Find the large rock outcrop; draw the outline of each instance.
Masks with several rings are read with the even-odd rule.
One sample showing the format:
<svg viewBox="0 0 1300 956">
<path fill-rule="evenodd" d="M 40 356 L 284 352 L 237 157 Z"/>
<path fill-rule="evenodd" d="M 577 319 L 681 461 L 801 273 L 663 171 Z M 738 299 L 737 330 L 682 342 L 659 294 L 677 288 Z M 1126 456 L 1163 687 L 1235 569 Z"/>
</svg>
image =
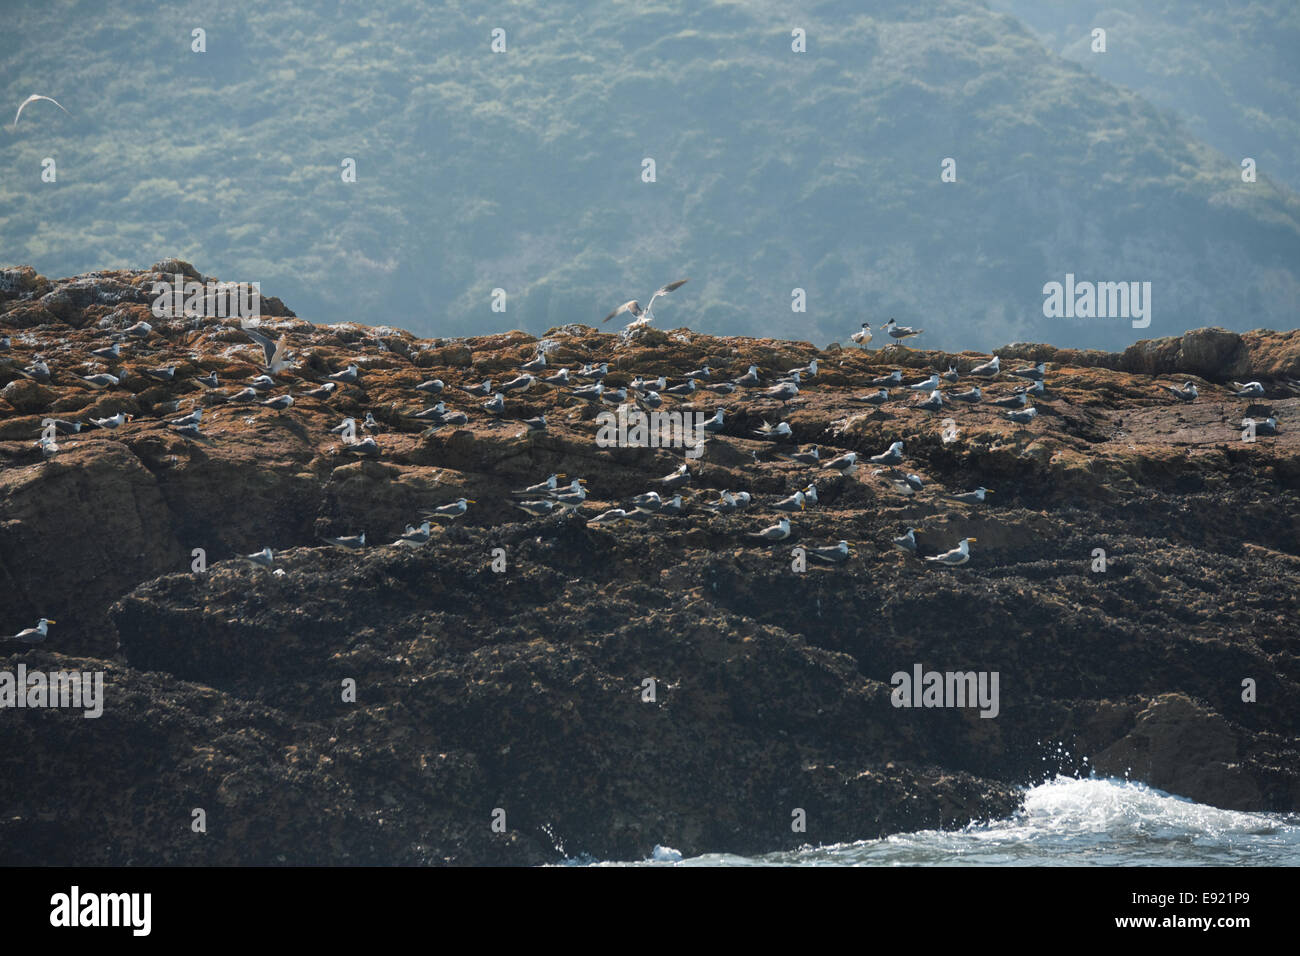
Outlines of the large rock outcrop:
<svg viewBox="0 0 1300 956">
<path fill-rule="evenodd" d="M 537 863 L 572 855 L 636 859 L 660 842 L 686 851 L 755 852 L 965 823 L 1014 811 L 1020 787 L 1058 772 L 1122 775 L 1225 808 L 1295 810 L 1300 803 L 1300 430 L 1292 430 L 1300 333 L 1198 331 L 1105 356 L 1017 344 L 1001 351 L 1006 369 L 1022 358 L 1051 362 L 1037 420 L 1020 427 L 988 403 L 923 412 L 900 390 L 880 409 L 849 401 L 890 370 L 968 369 L 986 357 L 713 337 L 684 330 L 620 337 L 581 327 L 426 341 L 380 323 L 315 327 L 276 303 L 263 331 L 286 336 L 294 360 L 268 395 L 296 394 L 288 411 L 226 400 L 259 373 L 262 354 L 233 320 L 152 317 L 151 281 L 193 267 L 171 260 L 149 270 L 50 280 L 27 268 L 0 271 L 0 437 L 0 628 L 11 634 L 42 616 L 57 620 L 43 645 L 0 644 L 0 669 L 105 671 L 106 702 L 99 720 L 64 710 L 0 710 L 0 863 Z M 608 387 L 712 365 L 718 382 L 757 364 L 768 379 L 817 357 L 821 369 L 789 403 L 755 390 L 696 394 L 671 408 L 724 409 L 726 425 L 692 467 L 685 514 L 601 529 L 583 519 L 647 490 L 683 461 L 681 449 L 598 446 L 596 407 L 543 384 L 510 396 L 496 417 L 457 386 L 506 378 L 541 350 L 553 368 L 609 361 Z M 998 672 L 999 710 L 893 707 L 891 676 L 913 669 Z M 511 492 L 555 472 L 587 479 L 588 506 L 576 515 L 533 519 L 512 506 Z M 417 551 L 387 545 L 424 512 L 463 495 L 477 502 Z M 779 546 L 746 536 L 775 519 L 770 503 L 812 482 L 819 493 Z M 435 377 L 469 423 L 425 435 L 417 384 Z M 898 439 L 925 488 L 907 498 L 864 460 Z M 944 569 L 896 552 L 889 542 L 910 525 L 925 555 L 976 537 L 971 563 Z M 126 426 L 61 435 L 50 458 L 35 445 L 45 418 L 84 422 L 121 412 L 135 416 Z M 331 428 L 371 411 L 380 455 L 358 460 Z M 825 459 L 855 450 L 865 463 L 852 477 L 792 463 L 787 453 L 816 442 Z M 856 546 L 847 564 L 795 570 L 793 550 L 845 539 Z M 701 507 L 725 488 L 753 493 L 748 510 L 721 516 Z M 320 399 L 304 394 L 351 362 L 361 377 Z M 1240 420 L 1274 414 L 1281 433 L 1242 441 Z M 202 406 L 202 439 L 184 437 L 165 421 Z M 774 444 L 753 434 L 762 422 L 789 421 L 795 442 Z M 367 533 L 360 553 L 325 548 L 319 536 Z M 125 370 L 121 386 L 95 391 L 76 376 Z M 1268 398 L 1235 398 L 1230 380 L 1262 379 Z M 1159 386 L 1191 379 L 1201 397 L 1184 405 Z M 274 572 L 237 560 L 267 545 L 275 550 Z M 995 489 L 984 506 L 945 497 L 981 485 Z M 980 382 L 989 398 L 1010 393 L 1016 378 Z M 21 374 L 39 356 L 51 369 L 48 383 Z M 518 420 L 544 414 L 550 427 L 527 434 Z M 175 364 L 175 378 L 156 382 L 143 370 Z M 91 355 L 120 338 L 120 361 Z M 207 833 L 191 831 L 193 809 L 206 810 Z M 138 321 L 154 326 L 146 336 L 121 338 Z"/>
</svg>

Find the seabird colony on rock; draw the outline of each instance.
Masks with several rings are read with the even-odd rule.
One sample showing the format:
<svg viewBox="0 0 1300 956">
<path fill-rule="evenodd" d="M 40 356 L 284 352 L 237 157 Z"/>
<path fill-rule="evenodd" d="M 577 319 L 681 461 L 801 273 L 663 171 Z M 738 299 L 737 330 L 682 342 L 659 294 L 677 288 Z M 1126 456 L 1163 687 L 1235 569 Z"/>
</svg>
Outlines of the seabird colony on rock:
<svg viewBox="0 0 1300 956">
<path fill-rule="evenodd" d="M 222 392 L 216 372 L 191 365 L 147 366 L 137 360 L 158 352 L 148 344 L 161 334 L 144 321 L 123 329 L 103 328 L 110 341 L 88 352 L 98 363 L 78 363 L 53 368 L 39 352 L 18 360 L 11 337 L 0 338 L 1 362 L 19 375 L 42 384 L 68 380 L 109 396 L 143 376 L 155 388 L 195 383 L 202 388 L 186 413 L 174 419 L 180 399 L 150 403 L 152 416 L 172 434 L 188 440 L 213 442 L 199 427 L 221 428 L 211 414 L 224 405 L 259 406 L 280 414 L 295 407 L 294 386 L 303 398 L 324 402 L 346 395 L 349 409 L 366 400 L 364 369 L 355 361 L 335 371 L 297 367 L 288 330 L 273 339 L 257 323 L 241 320 L 239 330 L 260 351 L 251 367 L 258 373 L 233 390 Z M 519 374 L 505 382 L 455 383 L 455 391 L 477 399 L 493 425 L 510 419 L 525 426 L 516 438 L 528 442 L 547 428 L 547 417 L 512 415 L 512 401 L 535 387 L 555 391 L 571 403 L 655 411 L 671 401 L 693 409 L 700 397 L 725 396 L 743 389 L 758 402 L 776 402 L 778 412 L 799 398 L 819 375 L 818 361 L 769 375 L 753 363 L 729 380 L 716 360 L 681 374 L 682 381 L 671 384 L 665 375 L 635 375 L 626 386 L 610 387 L 608 361 L 554 369 L 543 349 L 514 367 Z M 591 527 L 608 527 L 682 515 L 690 502 L 720 518 L 748 510 L 755 501 L 748 491 L 688 489 L 698 475 L 684 462 L 662 477 L 647 479 L 657 486 L 583 519 Z M 425 426 L 420 438 L 435 437 L 443 428 L 467 425 L 467 412 L 428 402 L 447 393 L 441 378 L 410 385 L 412 398 L 425 398 L 426 408 L 366 410 L 359 438 L 356 418 L 348 417 L 328 432 L 341 439 L 335 453 L 356 458 L 382 458 L 383 449 L 374 436 L 405 423 Z M 848 397 L 846 401 L 876 406 L 875 417 L 892 401 L 891 386 L 928 397 L 905 407 L 936 411 L 947 408 L 940 387 L 966 376 L 991 381 L 1004 374 L 997 355 L 962 372 L 952 366 L 904 386 L 901 368 L 866 382 L 877 391 Z M 514 492 L 510 505 L 531 519 L 564 519 L 589 503 L 585 480 L 556 473 Z M 1039 413 L 1029 397 L 1046 395 L 1047 363 L 1040 362 L 1004 373 L 1025 382 L 1005 394 L 989 396 L 977 385 L 949 397 L 966 406 L 988 403 L 1017 425 L 1030 427 Z M 728 434 L 744 441 L 751 435 L 779 443 L 799 437 L 789 420 L 754 422 L 717 406 L 699 427 L 705 442 Z M 795 532 L 789 516 L 804 517 L 819 501 L 816 481 L 774 498 L 768 506 L 780 519 L 744 535 L 760 545 L 784 542 Z M 832 480 L 849 481 L 859 470 L 861 452 L 796 445 L 793 451 L 775 453 L 778 458 Z M 866 457 L 882 486 L 909 500 L 928 487 L 922 476 L 895 470 L 907 459 L 903 440 L 895 440 L 884 451 Z M 137 420 L 137 415 L 119 411 L 85 420 L 45 419 L 37 446 L 44 460 L 62 452 L 53 436 L 83 435 L 83 425 L 114 432 Z M 476 500 L 462 496 L 432 508 L 419 525 L 408 525 L 389 546 L 413 550 L 422 549 L 434 536 L 434 523 L 454 522 L 467 514 Z M 963 537 L 948 551 L 922 556 L 913 527 L 907 527 L 888 547 L 938 566 L 956 567 L 970 562 L 973 537 Z M 625 312 L 633 317 L 629 330 L 651 323 L 655 301 L 686 284 L 685 278 L 657 289 L 644 309 L 633 299 L 605 316 L 604 323 Z M 808 556 L 824 564 L 844 564 L 855 553 L 849 540 L 807 547 Z M 949 500 L 973 507 L 984 506 L 993 490 L 980 486 L 971 491 L 939 492 Z M 368 547 L 365 532 L 320 538 L 324 544 L 355 553 Z M 1179 403 L 1194 404 L 1201 394 L 1196 384 L 1189 380 L 1180 386 L 1161 384 Z M 42 641 L 52 620 L 45 619 L 7 639 L 27 643 Z M 1278 435 L 1277 418 L 1241 420 L 1256 437 Z M 271 570 L 277 558 L 270 546 L 241 559 L 256 568 Z M 889 319 L 883 330 L 897 344 L 922 332 Z M 1235 397 L 1253 399 L 1267 394 L 1261 382 L 1233 383 Z M 850 338 L 864 348 L 872 339 L 866 321 Z M 261 420 L 273 426 L 275 415 Z"/>
</svg>

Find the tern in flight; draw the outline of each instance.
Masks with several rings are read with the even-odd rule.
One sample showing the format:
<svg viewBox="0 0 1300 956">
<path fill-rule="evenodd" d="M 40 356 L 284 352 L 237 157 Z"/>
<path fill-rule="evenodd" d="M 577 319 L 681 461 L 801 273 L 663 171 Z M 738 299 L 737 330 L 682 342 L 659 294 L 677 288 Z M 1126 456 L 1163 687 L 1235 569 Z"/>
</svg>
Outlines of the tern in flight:
<svg viewBox="0 0 1300 956">
<path fill-rule="evenodd" d="M 637 300 L 631 300 L 619 306 L 602 320 L 602 324 L 606 323 L 623 312 L 631 314 L 635 319 L 626 327 L 629 329 L 650 324 L 654 318 L 652 311 L 655 300 L 659 297 L 667 295 L 686 283 L 689 279 L 682 279 L 665 285 L 653 293 L 646 307 L 643 310 Z"/>
<path fill-rule="evenodd" d="M 12 128 L 16 128 L 21 114 L 26 106 L 36 101 L 43 100 L 51 102 L 66 114 L 70 116 L 67 110 L 53 98 L 42 95 L 33 94 L 26 99 L 18 108 Z"/>
</svg>

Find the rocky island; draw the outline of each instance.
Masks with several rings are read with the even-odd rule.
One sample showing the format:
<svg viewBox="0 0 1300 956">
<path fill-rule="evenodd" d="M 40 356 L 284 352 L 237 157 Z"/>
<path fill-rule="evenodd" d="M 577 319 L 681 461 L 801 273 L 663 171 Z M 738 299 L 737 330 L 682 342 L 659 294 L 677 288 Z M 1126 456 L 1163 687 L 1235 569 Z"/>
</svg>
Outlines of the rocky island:
<svg viewBox="0 0 1300 956">
<path fill-rule="evenodd" d="M 0 641 L 0 671 L 103 673 L 102 715 L 38 706 L 0 708 L 0 862 L 7 864 L 516 864 L 644 858 L 656 847 L 751 854 L 965 824 L 1016 812 L 1022 788 L 1057 774 L 1125 777 L 1220 808 L 1295 811 L 1300 803 L 1300 468 L 1300 332 L 1198 330 L 1109 353 L 1017 344 L 997 350 L 1001 371 L 972 377 L 990 355 L 857 345 L 715 337 L 683 329 L 608 335 L 585 325 L 453 339 L 417 339 L 380 310 L 343 325 L 316 326 L 265 298 L 257 334 L 282 344 L 285 365 L 247 393 L 273 356 L 233 318 L 155 315 L 153 285 L 177 274 L 207 282 L 190 264 L 172 259 L 143 271 L 108 271 L 53 281 L 24 266 L 0 272 L 0 633 L 13 634 L 50 619 L 44 641 Z M 663 408 L 725 414 L 697 458 L 673 447 L 604 447 L 595 437 L 610 402 L 575 395 L 581 369 L 603 363 L 608 393 L 664 377 Z M 999 706 L 899 706 L 897 674 L 995 673 Z M 554 475 L 584 480 L 585 500 L 537 516 L 520 509 L 518 491 Z M 514 379 L 542 354 L 546 365 L 492 413 L 464 388 Z M 1015 422 L 999 404 L 1035 381 L 1010 372 L 1047 363 L 1033 419 Z M 954 370 L 937 411 L 906 386 Z M 680 514 L 630 504 L 651 489 L 683 496 Z M 970 560 L 955 567 L 928 560 L 970 537 Z M 751 536 L 785 516 L 792 533 L 777 542 Z M 788 398 L 770 389 L 794 368 L 805 372 Z M 753 367 L 761 385 L 711 390 Z M 817 492 L 786 513 L 773 505 L 812 484 Z M 844 539 L 847 560 L 807 560 Z M 590 519 L 618 507 L 632 517 L 607 526 Z M 902 441 L 901 464 L 871 460 Z M 667 393 L 707 365 L 693 392 Z M 541 381 L 563 367 L 574 375 L 569 385 Z M 417 417 L 441 400 L 451 418 Z M 893 545 L 911 527 L 916 554 Z M 365 533 L 364 548 L 327 544 Z M 858 468 L 825 467 L 852 452 Z M 435 512 L 464 497 L 463 515 Z M 172 425 L 201 408 L 196 427 Z M 978 385 L 979 402 L 952 398 Z M 689 481 L 663 483 L 685 464 Z M 393 544 L 414 527 L 417 546 Z M 760 434 L 785 421 L 789 436 Z M 244 559 L 269 547 L 266 565 Z"/>
</svg>

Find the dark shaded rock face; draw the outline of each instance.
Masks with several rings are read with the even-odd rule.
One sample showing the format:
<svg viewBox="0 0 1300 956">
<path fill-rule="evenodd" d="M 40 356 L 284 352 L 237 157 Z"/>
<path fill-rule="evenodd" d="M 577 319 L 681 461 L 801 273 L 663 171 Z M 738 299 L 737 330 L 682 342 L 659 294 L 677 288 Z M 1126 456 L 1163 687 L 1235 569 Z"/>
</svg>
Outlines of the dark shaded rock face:
<svg viewBox="0 0 1300 956">
<path fill-rule="evenodd" d="M 1300 499 L 1300 431 L 1291 430 L 1300 333 L 1197 331 L 1111 356 L 1020 345 L 1001 350 L 1007 370 L 1021 357 L 1052 361 L 1036 421 L 1019 427 L 989 404 L 921 411 L 901 389 L 880 409 L 848 401 L 889 370 L 969 369 L 985 356 L 853 349 L 653 330 L 629 340 L 570 325 L 539 341 L 517 332 L 460 340 L 419 340 L 391 327 L 312 327 L 276 302 L 263 331 L 287 335 L 293 363 L 269 394 L 298 396 L 289 411 L 223 401 L 260 372 L 261 352 L 232 320 L 156 319 L 148 313 L 152 279 L 194 268 L 172 259 L 145 273 L 115 272 L 52 282 L 28 269 L 0 270 L 0 323 L 13 348 L 0 356 L 0 630 L 11 634 L 45 616 L 57 620 L 43 645 L 0 644 L 0 669 L 104 671 L 104 716 L 54 709 L 0 710 L 0 863 L 539 863 L 576 855 L 641 859 L 659 842 L 688 852 L 757 852 L 947 826 L 1014 812 L 1021 787 L 1059 772 L 1126 775 L 1200 801 L 1238 809 L 1295 810 L 1300 802 Z M 726 426 L 692 467 L 685 514 L 603 529 L 583 519 L 650 489 L 683 460 L 681 450 L 598 447 L 596 409 L 543 385 L 510 396 L 500 420 L 455 386 L 508 378 L 541 347 L 554 368 L 608 360 L 608 387 L 712 365 L 717 382 L 757 364 L 768 380 L 817 356 L 821 371 L 786 405 L 755 391 L 695 394 L 690 409 L 725 408 Z M 789 421 L 797 443 L 869 457 L 897 439 L 926 488 L 906 499 L 868 463 L 851 477 L 799 465 L 753 431 L 763 422 Z M 894 707 L 891 677 L 924 670 L 998 673 L 998 710 Z M 555 472 L 586 479 L 591 498 L 577 516 L 534 519 L 511 507 L 509 493 Z M 388 546 L 408 523 L 463 494 L 477 502 L 418 551 Z M 776 518 L 770 504 L 812 481 L 819 493 L 779 546 L 745 537 Z M 434 377 L 470 423 L 422 436 L 420 382 Z M 924 555 L 975 536 L 971 563 L 947 569 L 892 551 L 889 540 L 911 525 Z M 330 428 L 371 410 L 380 424 L 378 459 L 354 460 Z M 85 422 L 121 411 L 136 417 L 121 427 L 61 435 L 52 458 L 34 446 L 45 417 Z M 793 548 L 854 542 L 847 564 L 793 570 Z M 754 494 L 749 510 L 721 517 L 701 507 L 725 488 Z M 362 376 L 323 399 L 303 395 L 352 361 Z M 200 405 L 205 440 L 186 439 L 163 422 Z M 141 319 L 154 330 L 123 342 L 120 362 L 91 356 Z M 1245 415 L 1280 418 L 1281 434 L 1240 440 Z M 323 547 L 318 536 L 366 533 L 371 547 L 355 554 Z M 1265 380 L 1268 398 L 1236 399 L 1224 378 Z M 123 370 L 122 386 L 93 391 L 74 376 Z M 1201 397 L 1186 406 L 1158 386 L 1192 379 Z M 982 507 L 944 497 L 982 485 L 996 490 Z M 235 559 L 270 545 L 279 574 Z M 39 356 L 51 367 L 48 384 L 19 373 Z M 546 413 L 549 429 L 526 435 L 517 420 Z M 980 385 L 997 398 L 1019 381 L 1003 375 Z M 165 384 L 141 372 L 174 363 L 179 371 Z M 207 833 L 191 832 L 194 809 L 206 811 Z M 215 370 L 222 385 L 210 391 L 194 380 Z"/>
</svg>

